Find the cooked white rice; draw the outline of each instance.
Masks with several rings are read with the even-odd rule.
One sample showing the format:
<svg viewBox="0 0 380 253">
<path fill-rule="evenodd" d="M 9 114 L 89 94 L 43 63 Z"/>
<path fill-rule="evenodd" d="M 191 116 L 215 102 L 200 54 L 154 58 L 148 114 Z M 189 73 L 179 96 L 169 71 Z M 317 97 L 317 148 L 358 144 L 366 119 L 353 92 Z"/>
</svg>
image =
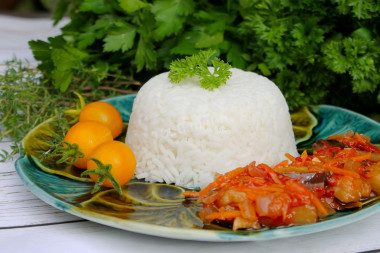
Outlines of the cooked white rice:
<svg viewBox="0 0 380 253">
<path fill-rule="evenodd" d="M 132 149 L 137 159 L 136 177 L 151 182 L 165 182 L 187 187 L 204 187 L 214 180 L 215 173 L 221 174 L 254 161 L 273 165 L 285 159 L 284 154 L 289 153 L 297 156 L 296 146 L 287 104 L 282 94 L 276 85 L 266 78 L 257 74 L 236 69 L 231 69 L 232 75 L 225 85 L 211 91 L 201 88 L 197 79 L 189 79 L 179 84 L 170 83 L 167 72 L 154 77 L 145 84 L 138 93 L 134 102 L 127 133 L 126 142 Z"/>
</svg>

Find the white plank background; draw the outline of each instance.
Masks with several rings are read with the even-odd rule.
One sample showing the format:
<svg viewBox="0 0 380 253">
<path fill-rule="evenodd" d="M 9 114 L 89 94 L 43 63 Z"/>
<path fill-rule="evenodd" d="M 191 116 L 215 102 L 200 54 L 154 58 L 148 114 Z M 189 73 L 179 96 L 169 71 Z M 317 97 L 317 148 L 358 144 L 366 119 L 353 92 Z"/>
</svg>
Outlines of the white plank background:
<svg viewBox="0 0 380 253">
<path fill-rule="evenodd" d="M 348 253 L 380 250 L 380 213 L 374 215 L 361 221 L 339 228 L 323 232 L 291 238 L 260 242 L 215 243 L 175 240 L 149 236 L 116 229 L 90 222 L 58 210 L 44 203 L 29 191 L 18 177 L 13 162 L 0 163 L 0 252 L 122 252 L 163 252 L 167 253 L 206 252 L 210 253 L 231 252 L 289 252 L 296 253 L 313 252 L 333 253 L 337 252 Z M 28 19 L 0 15 L 0 64 L 14 56 L 27 59 L 34 63 L 31 53 L 28 48 L 27 41 L 31 39 L 45 39 L 49 36 L 60 33 L 58 28 L 53 28 L 49 19 Z M 8 149 L 12 142 L 8 141 L 0 142 L 0 149 Z"/>
</svg>

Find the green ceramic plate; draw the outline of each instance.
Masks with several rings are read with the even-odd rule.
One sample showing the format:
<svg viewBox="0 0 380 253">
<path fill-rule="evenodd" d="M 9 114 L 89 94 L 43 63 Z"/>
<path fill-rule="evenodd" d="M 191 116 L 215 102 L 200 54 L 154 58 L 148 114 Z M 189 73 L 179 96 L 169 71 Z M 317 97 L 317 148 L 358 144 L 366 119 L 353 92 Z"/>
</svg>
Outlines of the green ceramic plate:
<svg viewBox="0 0 380 253">
<path fill-rule="evenodd" d="M 60 175 L 53 170 L 48 173 L 38 161 L 22 154 L 16 162 L 16 169 L 20 177 L 28 188 L 38 197 L 47 203 L 59 209 L 91 221 L 118 228 L 139 233 L 177 239 L 207 241 L 255 241 L 276 239 L 318 232 L 342 226 L 360 220 L 380 211 L 380 205 L 379 201 L 366 204 L 363 208 L 338 213 L 314 224 L 300 226 L 252 231 L 232 231 L 227 228 L 214 225 L 204 227 L 197 214 L 201 207 L 198 203 L 186 201 L 182 196 L 184 189 L 171 185 L 146 183 L 137 181 L 130 182 L 123 187 L 123 195 L 119 196 L 114 190 L 104 190 L 95 195 L 90 194 L 93 184 L 85 181 L 80 181 Z M 373 143 L 380 144 L 380 124 L 354 112 L 331 106 L 321 105 L 301 109 L 292 119 L 296 131 L 298 130 L 297 141 L 299 149 L 308 149 L 316 139 L 353 130 L 370 136 Z M 107 99 L 121 112 L 124 122 L 128 122 L 135 96 L 129 95 Z"/>
</svg>

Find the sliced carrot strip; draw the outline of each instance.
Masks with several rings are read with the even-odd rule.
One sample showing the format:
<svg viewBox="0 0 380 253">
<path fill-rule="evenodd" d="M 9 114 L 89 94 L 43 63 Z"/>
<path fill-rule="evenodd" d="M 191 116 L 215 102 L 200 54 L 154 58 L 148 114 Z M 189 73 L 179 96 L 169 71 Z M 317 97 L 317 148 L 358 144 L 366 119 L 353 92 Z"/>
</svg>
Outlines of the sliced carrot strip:
<svg viewBox="0 0 380 253">
<path fill-rule="evenodd" d="M 281 185 L 275 186 L 276 185 L 272 185 L 270 186 L 266 186 L 254 188 L 248 188 L 243 186 L 241 187 L 233 187 L 229 189 L 231 189 L 242 192 L 249 193 L 259 194 L 266 193 L 279 192 L 283 192 L 284 190 L 285 185 Z"/>
<path fill-rule="evenodd" d="M 356 132 L 355 135 L 356 138 L 360 141 L 364 143 L 366 143 L 366 141 L 361 137 L 359 133 Z"/>
<path fill-rule="evenodd" d="M 305 162 L 308 156 L 307 152 L 305 149 L 301 155 L 302 162 L 302 166 Z"/>
<path fill-rule="evenodd" d="M 281 184 L 282 186 L 283 183 L 279 178 L 277 173 L 271 170 L 270 172 L 269 170 L 269 174 L 274 182 L 278 184 Z"/>
<path fill-rule="evenodd" d="M 287 160 L 283 160 L 283 161 L 274 166 L 273 167 L 274 170 L 285 167 L 289 164 L 289 161 Z"/>
<path fill-rule="evenodd" d="M 284 167 L 273 169 L 278 173 L 293 173 L 291 172 L 300 173 L 306 173 L 311 171 L 305 166 L 286 166 L 288 167 Z"/>
<path fill-rule="evenodd" d="M 341 169 L 337 167 L 331 166 L 327 166 L 326 169 L 336 174 L 350 176 L 354 178 L 360 178 L 360 175 L 357 173 L 356 172 L 347 170 Z"/>
<path fill-rule="evenodd" d="M 285 187 L 286 186 L 282 184 L 280 185 L 274 185 L 268 186 L 258 187 L 257 189 L 261 190 L 272 191 L 283 191 L 283 190 Z"/>
<path fill-rule="evenodd" d="M 189 191 L 185 191 L 182 193 L 184 197 L 189 198 L 199 198 L 200 196 L 199 197 L 199 192 Z"/>
<path fill-rule="evenodd" d="M 322 214 L 327 216 L 328 215 L 328 211 L 326 209 L 323 205 L 321 201 L 312 193 L 311 194 L 311 200 L 315 206 Z"/>
<path fill-rule="evenodd" d="M 349 158 L 355 161 L 360 162 L 364 160 L 370 159 L 372 154 L 369 152 L 368 153 L 361 155 Z"/>
<path fill-rule="evenodd" d="M 238 168 L 229 172 L 228 172 L 222 176 L 217 178 L 216 181 L 218 185 L 222 184 L 222 183 L 227 181 L 232 178 L 240 174 L 245 171 L 246 171 L 246 169 L 245 167 L 241 167 L 239 168 Z"/>
<path fill-rule="evenodd" d="M 284 203 L 282 209 L 282 217 L 283 221 L 285 221 L 287 216 L 288 208 L 289 210 L 289 205 L 288 203 Z"/>
<path fill-rule="evenodd" d="M 332 135 L 326 138 L 326 140 L 332 140 L 337 139 L 338 140 L 343 138 L 343 135 L 339 134 L 335 135 Z"/>
<path fill-rule="evenodd" d="M 208 215 L 206 217 L 207 220 L 216 220 L 214 219 L 223 220 L 228 220 L 233 219 L 241 215 L 241 212 L 237 210 L 233 211 L 227 211 L 215 212 Z"/>
<path fill-rule="evenodd" d="M 216 182 L 215 181 L 211 183 L 201 190 L 199 193 L 200 196 L 203 196 L 210 192 L 212 190 L 216 188 L 217 186 Z"/>
<path fill-rule="evenodd" d="M 256 202 L 256 197 L 259 195 L 263 195 L 280 192 L 283 192 L 284 190 L 280 188 L 270 187 L 260 187 L 251 189 L 243 187 L 234 187 L 230 189 L 232 189 L 236 191 L 243 192 L 246 194 L 247 199 L 254 202 L 255 200 Z"/>
<path fill-rule="evenodd" d="M 245 176 L 241 176 L 240 178 L 239 176 L 239 179 L 242 184 L 241 184 L 242 186 L 248 183 L 252 183 L 255 186 L 261 186 L 265 184 L 266 182 L 266 180 L 264 178 L 258 177 Z"/>
<path fill-rule="evenodd" d="M 216 188 L 223 183 L 236 176 L 240 174 L 245 171 L 246 171 L 246 168 L 244 167 L 240 167 L 225 174 L 219 177 L 213 182 L 211 183 L 199 192 L 199 196 L 203 196 L 212 190 Z"/>
<path fill-rule="evenodd" d="M 295 157 L 294 157 L 288 153 L 285 153 L 285 155 L 290 161 L 294 162 L 296 160 Z"/>
</svg>

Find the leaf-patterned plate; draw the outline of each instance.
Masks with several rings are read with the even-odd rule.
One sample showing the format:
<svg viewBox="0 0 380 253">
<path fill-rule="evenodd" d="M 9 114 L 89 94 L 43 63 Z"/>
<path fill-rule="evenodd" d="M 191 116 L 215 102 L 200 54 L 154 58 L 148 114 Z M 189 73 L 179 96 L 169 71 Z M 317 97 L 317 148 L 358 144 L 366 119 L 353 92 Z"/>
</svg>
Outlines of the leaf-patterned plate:
<svg viewBox="0 0 380 253">
<path fill-rule="evenodd" d="M 264 229 L 256 231 L 233 231 L 228 228 L 216 225 L 204 226 L 197 213 L 202 208 L 197 202 L 187 201 L 182 196 L 183 188 L 172 185 L 147 183 L 136 180 L 130 182 L 123 187 L 123 195 L 119 195 L 113 190 L 104 190 L 94 195 L 90 194 L 93 184 L 90 182 L 77 180 L 54 173 L 54 170 L 48 172 L 40 168 L 41 164 L 36 159 L 22 154 L 15 164 L 18 174 L 27 187 L 38 197 L 52 206 L 82 218 L 109 226 L 144 234 L 177 239 L 207 241 L 255 241 L 276 239 L 318 232 L 342 226 L 360 220 L 380 211 L 380 204 L 379 200 L 366 203 L 363 208 L 340 212 L 314 224 L 299 226 L 269 229 Z M 308 149 L 317 138 L 325 138 L 331 135 L 344 133 L 350 130 L 368 135 L 375 144 L 380 144 L 380 124 L 359 114 L 341 108 L 324 105 L 319 105 L 301 109 L 292 116 L 293 123 L 297 138 L 298 149 Z M 108 99 L 121 113 L 124 121 L 128 122 L 135 96 L 127 95 Z"/>
</svg>

